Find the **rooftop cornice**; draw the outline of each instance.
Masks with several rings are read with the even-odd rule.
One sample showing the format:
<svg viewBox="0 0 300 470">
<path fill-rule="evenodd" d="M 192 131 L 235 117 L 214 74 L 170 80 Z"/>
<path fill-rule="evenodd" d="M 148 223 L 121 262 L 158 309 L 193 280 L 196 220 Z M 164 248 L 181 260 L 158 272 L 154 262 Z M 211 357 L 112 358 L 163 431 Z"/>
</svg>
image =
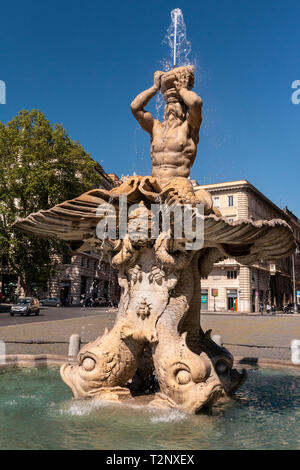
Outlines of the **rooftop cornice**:
<svg viewBox="0 0 300 470">
<path fill-rule="evenodd" d="M 281 218 L 291 223 L 299 226 L 300 229 L 300 224 L 293 218 L 287 214 L 284 210 L 280 208 L 262 193 L 254 186 L 247 180 L 235 180 L 237 181 L 232 181 L 220 183 L 211 184 L 203 185 L 197 185 L 196 188 L 200 187 L 209 191 L 219 192 L 224 191 L 232 190 L 245 189 L 248 191 L 252 191 L 254 194 L 262 199 L 275 210 L 280 214 Z"/>
</svg>

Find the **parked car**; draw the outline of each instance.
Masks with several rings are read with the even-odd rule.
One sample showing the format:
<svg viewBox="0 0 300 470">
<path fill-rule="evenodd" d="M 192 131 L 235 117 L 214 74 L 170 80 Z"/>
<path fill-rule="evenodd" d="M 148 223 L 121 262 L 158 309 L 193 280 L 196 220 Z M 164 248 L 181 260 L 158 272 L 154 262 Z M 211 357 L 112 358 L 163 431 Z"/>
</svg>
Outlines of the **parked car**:
<svg viewBox="0 0 300 470">
<path fill-rule="evenodd" d="M 39 302 L 36 298 L 32 297 L 26 297 L 24 298 L 19 298 L 12 306 L 10 312 L 10 316 L 14 316 L 16 314 L 24 315 L 28 316 L 31 314 L 39 315 L 40 308 Z"/>
<path fill-rule="evenodd" d="M 52 306 L 59 307 L 61 306 L 61 302 L 59 298 L 48 297 L 50 298 L 43 299 L 39 301 L 40 305 L 43 306 Z"/>
</svg>

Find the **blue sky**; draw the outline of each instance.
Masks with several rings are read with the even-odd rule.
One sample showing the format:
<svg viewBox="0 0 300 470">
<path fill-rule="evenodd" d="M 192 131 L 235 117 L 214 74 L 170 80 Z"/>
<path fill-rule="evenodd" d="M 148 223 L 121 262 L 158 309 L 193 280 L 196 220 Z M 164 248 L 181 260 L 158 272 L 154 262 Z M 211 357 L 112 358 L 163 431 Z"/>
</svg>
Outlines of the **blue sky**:
<svg viewBox="0 0 300 470">
<path fill-rule="evenodd" d="M 150 174 L 149 138 L 139 128 L 130 111 L 130 103 L 136 94 L 152 84 L 154 71 L 160 68 L 160 61 L 168 56 L 168 48 L 161 44 L 170 22 L 170 13 L 173 8 L 182 8 L 192 49 L 190 58 L 196 65 L 196 90 L 204 100 L 203 119 L 197 158 L 190 175 L 201 184 L 239 179 L 247 179 L 280 207 L 287 205 L 299 218 L 299 141 L 300 105 L 291 104 L 291 82 L 300 79 L 300 3 L 293 0 L 219 0 L 212 1 L 126 0 L 105 1 L 99 0 L 65 0 L 46 2 L 29 0 L 2 3 L 0 9 L 0 79 L 7 83 L 7 105 L 0 105 L 0 121 L 7 122 L 22 109 L 41 109 L 52 123 L 61 123 L 74 140 L 78 140 L 91 155 L 102 164 L 106 171 L 120 174 Z"/>
</svg>

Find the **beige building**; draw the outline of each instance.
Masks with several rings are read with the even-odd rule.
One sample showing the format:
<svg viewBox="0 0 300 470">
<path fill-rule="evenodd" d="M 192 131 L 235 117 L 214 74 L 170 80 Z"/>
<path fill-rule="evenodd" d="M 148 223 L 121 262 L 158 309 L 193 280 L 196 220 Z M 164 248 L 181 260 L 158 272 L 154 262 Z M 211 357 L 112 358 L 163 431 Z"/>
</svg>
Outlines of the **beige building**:
<svg viewBox="0 0 300 470">
<path fill-rule="evenodd" d="M 202 310 L 219 311 L 258 312 L 260 302 L 281 307 L 294 301 L 294 292 L 300 291 L 300 263 L 299 254 L 295 253 L 293 261 L 292 257 L 268 262 L 259 262 L 250 267 L 244 266 L 232 259 L 227 259 L 214 265 L 213 270 L 208 277 L 201 280 Z M 195 185 L 195 189 L 200 188 L 206 189 L 211 193 L 215 205 L 227 220 L 233 222 L 237 220 L 248 219 L 256 220 L 278 218 L 286 220 L 293 229 L 298 246 L 300 245 L 300 223 L 298 218 L 286 208 L 282 210 L 246 180 L 203 185 Z M 295 283 L 293 273 L 293 263 L 295 268 Z"/>
<path fill-rule="evenodd" d="M 58 257 L 58 265 L 57 272 L 54 278 L 50 280 L 44 292 L 39 291 L 39 297 L 54 297 L 59 298 L 64 304 L 79 304 L 83 297 L 86 299 L 90 297 L 101 299 L 104 301 L 118 300 L 120 295 L 120 290 L 117 279 L 117 274 L 106 257 L 103 257 L 100 263 L 100 256 L 93 252 L 84 252 L 76 251 L 67 256 Z M 102 176 L 101 188 L 109 190 L 118 185 L 119 180 L 116 174 L 106 174 L 101 165 L 98 166 Z"/>
<path fill-rule="evenodd" d="M 50 280 L 45 293 L 39 290 L 38 294 L 40 298 L 45 297 L 54 297 L 59 298 L 65 304 L 79 304 L 81 299 L 92 297 L 108 301 L 119 298 L 119 289 L 116 272 L 106 258 L 103 258 L 99 265 L 100 256 L 95 253 L 77 251 L 68 256 L 64 256 L 58 259 L 58 266 L 56 275 Z"/>
<path fill-rule="evenodd" d="M 75 251 L 68 256 L 56 256 L 57 267 L 55 276 L 45 285 L 31 285 L 32 289 L 40 299 L 50 297 L 54 297 L 59 299 L 65 304 L 79 304 L 82 296 L 88 297 L 101 298 L 106 301 L 118 299 L 120 291 L 118 284 L 116 271 L 112 269 L 108 259 L 104 257 L 99 265 L 100 256 L 96 253 Z M 3 295 L 5 300 L 10 301 L 24 294 L 17 275 L 10 271 L 2 262 L 0 265 L 0 291 Z M 107 175 L 101 165 L 97 164 L 96 170 L 102 177 L 101 188 L 109 190 L 119 184 L 118 177 L 114 174 Z"/>
</svg>

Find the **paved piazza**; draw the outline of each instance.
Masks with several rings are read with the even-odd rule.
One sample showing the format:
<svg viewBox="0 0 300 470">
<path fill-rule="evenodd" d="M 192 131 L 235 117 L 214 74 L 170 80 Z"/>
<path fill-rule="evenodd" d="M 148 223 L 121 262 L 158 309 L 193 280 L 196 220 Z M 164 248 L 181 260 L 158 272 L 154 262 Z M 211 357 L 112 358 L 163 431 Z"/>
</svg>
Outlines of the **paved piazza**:
<svg viewBox="0 0 300 470">
<path fill-rule="evenodd" d="M 94 339 L 104 331 L 105 327 L 112 328 L 118 310 L 101 308 L 93 309 L 67 308 L 42 308 L 40 316 L 20 317 L 21 316 L 10 317 L 8 312 L 0 312 L 0 339 L 6 341 L 22 341 L 37 340 L 53 342 L 57 340 L 58 344 L 20 344 L 7 343 L 7 354 L 19 353 L 38 354 L 42 353 L 55 354 L 67 354 L 68 348 L 68 339 L 72 333 L 80 333 L 83 343 Z M 213 329 L 212 334 L 220 334 L 226 347 L 236 356 L 251 357 L 261 357 L 279 359 L 290 359 L 289 345 L 292 338 L 300 338 L 300 315 L 277 315 L 273 316 L 247 315 L 213 314 L 203 314 L 201 322 L 204 330 Z M 252 346 L 268 346 L 262 348 Z"/>
</svg>

